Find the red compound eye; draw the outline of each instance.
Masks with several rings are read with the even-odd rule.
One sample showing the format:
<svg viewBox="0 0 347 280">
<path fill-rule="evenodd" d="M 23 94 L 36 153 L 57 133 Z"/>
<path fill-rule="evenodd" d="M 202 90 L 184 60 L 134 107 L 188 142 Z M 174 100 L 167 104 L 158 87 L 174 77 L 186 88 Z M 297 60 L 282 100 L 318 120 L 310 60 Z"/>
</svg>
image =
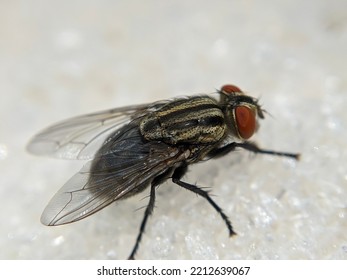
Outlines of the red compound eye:
<svg viewBox="0 0 347 280">
<path fill-rule="evenodd" d="M 254 133 L 256 128 L 256 120 L 254 112 L 249 108 L 245 106 L 239 106 L 235 108 L 235 113 L 237 128 L 239 134 L 243 139 L 247 139 L 251 137 Z"/>
<path fill-rule="evenodd" d="M 221 91 L 225 93 L 226 94 L 238 93 L 242 93 L 241 89 L 234 85 L 228 84 L 229 85 L 225 85 L 221 87 Z"/>
</svg>

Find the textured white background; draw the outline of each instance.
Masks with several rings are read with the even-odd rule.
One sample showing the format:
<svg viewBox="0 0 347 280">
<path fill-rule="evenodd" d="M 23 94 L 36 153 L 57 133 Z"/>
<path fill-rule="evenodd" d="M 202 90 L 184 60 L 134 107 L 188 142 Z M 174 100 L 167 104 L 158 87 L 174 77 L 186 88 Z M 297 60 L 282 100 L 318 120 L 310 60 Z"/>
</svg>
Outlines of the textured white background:
<svg viewBox="0 0 347 280">
<path fill-rule="evenodd" d="M 158 100 L 180 95 L 213 91 L 224 83 L 234 83 L 253 96 L 260 97 L 264 108 L 271 113 L 261 124 L 260 132 L 253 138 L 263 147 L 303 153 L 300 162 L 260 155 L 255 157 L 244 151 L 237 152 L 221 159 L 194 166 L 184 180 L 212 189 L 216 201 L 230 217 L 238 236 L 230 240 L 223 221 L 206 201 L 170 183 L 162 184 L 157 193 L 157 206 L 150 220 L 137 257 L 141 259 L 347 259 L 347 177 L 346 152 L 347 96 L 346 57 L 347 35 L 347 2 L 343 0 L 230 1 L 108 1 L 104 0 L 86 1 L 22 1 L 0 1 L 0 249 L 0 259 L 126 259 L 136 238 L 143 210 L 134 211 L 146 204 L 148 192 L 107 208 L 95 215 L 77 223 L 59 227 L 44 227 L 39 221 L 42 210 L 56 191 L 82 166 L 83 162 L 73 162 L 36 157 L 26 153 L 25 146 L 31 136 L 46 126 L 66 118 L 103 109 Z"/>
</svg>

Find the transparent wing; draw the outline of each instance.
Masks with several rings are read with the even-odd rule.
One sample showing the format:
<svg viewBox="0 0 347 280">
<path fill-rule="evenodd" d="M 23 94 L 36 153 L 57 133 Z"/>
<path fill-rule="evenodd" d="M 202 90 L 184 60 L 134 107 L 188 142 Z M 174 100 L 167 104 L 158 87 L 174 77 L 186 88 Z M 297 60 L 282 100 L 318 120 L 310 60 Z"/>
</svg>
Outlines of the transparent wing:
<svg viewBox="0 0 347 280">
<path fill-rule="evenodd" d="M 45 129 L 33 137 L 27 146 L 27 150 L 32 153 L 38 155 L 45 155 L 68 159 L 92 159 L 98 150 L 110 134 L 117 130 L 128 123 L 133 119 L 138 118 L 147 113 L 149 110 L 157 108 L 161 103 L 148 104 L 118 108 L 80 116 L 63 121 Z"/>
<path fill-rule="evenodd" d="M 77 221 L 86 217 L 100 210 L 116 200 L 130 196 L 143 190 L 155 177 L 168 171 L 176 164 L 183 160 L 184 153 L 177 148 L 172 147 L 160 142 L 151 142 L 143 143 L 138 127 L 138 123 L 131 122 L 108 140 L 99 151 L 102 155 L 89 162 L 58 191 L 56 195 L 52 198 L 42 215 L 41 222 L 47 225 L 59 225 Z M 102 150 L 112 150 L 112 153 L 105 154 Z"/>
</svg>

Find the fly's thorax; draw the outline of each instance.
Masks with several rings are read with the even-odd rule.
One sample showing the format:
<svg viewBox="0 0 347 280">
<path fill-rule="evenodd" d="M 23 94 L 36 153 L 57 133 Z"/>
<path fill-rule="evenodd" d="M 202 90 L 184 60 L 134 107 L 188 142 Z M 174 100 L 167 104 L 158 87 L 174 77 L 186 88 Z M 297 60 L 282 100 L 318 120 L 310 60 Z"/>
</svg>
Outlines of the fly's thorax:
<svg viewBox="0 0 347 280">
<path fill-rule="evenodd" d="M 210 144 L 215 143 L 224 137 L 226 130 L 226 126 L 223 113 L 218 103 L 215 99 L 205 96 L 194 96 L 196 97 L 178 99 L 169 103 L 159 110 L 151 113 L 144 117 L 140 123 L 140 130 L 143 137 L 149 141 L 161 141 L 173 145 L 182 143 L 193 144 Z"/>
</svg>

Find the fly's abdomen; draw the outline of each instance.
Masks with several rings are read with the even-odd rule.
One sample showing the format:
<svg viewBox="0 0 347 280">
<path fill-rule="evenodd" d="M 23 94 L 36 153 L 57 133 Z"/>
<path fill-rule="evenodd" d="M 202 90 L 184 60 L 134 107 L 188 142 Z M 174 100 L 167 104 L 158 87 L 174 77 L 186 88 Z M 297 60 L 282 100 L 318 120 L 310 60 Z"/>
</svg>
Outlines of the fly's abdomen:
<svg viewBox="0 0 347 280">
<path fill-rule="evenodd" d="M 224 115 L 216 100 L 208 97 L 197 96 L 197 97 L 176 100 L 168 104 L 159 110 L 147 115 L 141 122 L 140 125 L 141 134 L 146 140 L 151 141 L 155 140 L 165 142 L 169 144 L 189 143 L 190 144 L 208 144 L 217 142 L 224 136 L 226 129 L 226 125 L 224 119 Z"/>
</svg>

